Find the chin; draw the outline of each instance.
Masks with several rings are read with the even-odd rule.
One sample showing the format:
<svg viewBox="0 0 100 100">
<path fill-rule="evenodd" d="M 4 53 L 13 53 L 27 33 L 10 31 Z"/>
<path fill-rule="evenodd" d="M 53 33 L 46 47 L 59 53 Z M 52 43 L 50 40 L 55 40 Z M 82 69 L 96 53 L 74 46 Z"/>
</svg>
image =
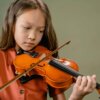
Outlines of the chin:
<svg viewBox="0 0 100 100">
<path fill-rule="evenodd" d="M 32 48 L 27 47 L 29 48 L 27 48 L 23 47 L 25 48 L 21 48 L 25 51 L 30 51 Z"/>
<path fill-rule="evenodd" d="M 23 50 L 28 51 L 32 50 L 35 46 L 33 47 L 26 47 L 22 48 Z"/>
</svg>

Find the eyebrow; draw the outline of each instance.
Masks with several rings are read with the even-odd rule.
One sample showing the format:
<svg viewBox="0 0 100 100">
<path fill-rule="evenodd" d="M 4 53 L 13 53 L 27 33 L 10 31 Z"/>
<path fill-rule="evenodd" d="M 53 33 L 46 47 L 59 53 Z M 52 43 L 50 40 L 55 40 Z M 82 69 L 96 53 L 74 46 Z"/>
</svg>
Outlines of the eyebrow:
<svg viewBox="0 0 100 100">
<path fill-rule="evenodd" d="M 45 26 L 38 26 L 38 28 L 45 28 Z"/>
<path fill-rule="evenodd" d="M 24 22 L 25 24 L 33 26 L 34 25 L 28 22 Z M 45 26 L 38 26 L 38 28 L 45 28 Z"/>
</svg>

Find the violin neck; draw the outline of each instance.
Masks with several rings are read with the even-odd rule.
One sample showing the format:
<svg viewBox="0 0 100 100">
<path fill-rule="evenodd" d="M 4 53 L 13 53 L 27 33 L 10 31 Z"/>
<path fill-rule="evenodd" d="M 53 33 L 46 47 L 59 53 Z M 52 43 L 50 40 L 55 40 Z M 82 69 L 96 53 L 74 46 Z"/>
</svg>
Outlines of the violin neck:
<svg viewBox="0 0 100 100">
<path fill-rule="evenodd" d="M 48 63 L 51 65 L 54 67 L 55 67 L 60 70 L 71 75 L 75 77 L 82 76 L 84 76 L 80 74 L 75 70 L 70 67 L 71 66 L 66 65 L 55 59 L 53 59 Z"/>
</svg>

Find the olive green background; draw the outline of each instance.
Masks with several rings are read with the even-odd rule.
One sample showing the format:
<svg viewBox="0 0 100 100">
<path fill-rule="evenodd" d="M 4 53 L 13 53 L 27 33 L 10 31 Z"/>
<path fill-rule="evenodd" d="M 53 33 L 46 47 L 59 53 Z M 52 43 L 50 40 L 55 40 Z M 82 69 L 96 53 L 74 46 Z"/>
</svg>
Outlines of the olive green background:
<svg viewBox="0 0 100 100">
<path fill-rule="evenodd" d="M 69 40 L 71 40 L 71 43 L 63 48 L 59 51 L 61 59 L 62 58 L 68 58 L 73 60 L 76 61 L 80 68 L 80 73 L 84 74 L 85 75 L 89 75 L 96 74 L 97 76 L 97 81 L 100 82 L 99 74 L 100 60 L 100 20 L 100 0 L 44 0 L 48 5 L 50 9 L 52 17 L 53 24 L 57 33 L 58 40 L 59 44 L 60 45 Z M 0 0 L 0 32 L 2 24 L 5 14 L 5 12 L 7 9 L 12 0 Z M 94 92 L 88 95 L 83 99 L 85 100 L 99 100 L 98 98 L 99 96 L 96 90 Z M 65 92 L 67 100 L 72 90 L 72 88 Z M 48 95 L 48 100 L 52 100 L 49 97 Z"/>
</svg>

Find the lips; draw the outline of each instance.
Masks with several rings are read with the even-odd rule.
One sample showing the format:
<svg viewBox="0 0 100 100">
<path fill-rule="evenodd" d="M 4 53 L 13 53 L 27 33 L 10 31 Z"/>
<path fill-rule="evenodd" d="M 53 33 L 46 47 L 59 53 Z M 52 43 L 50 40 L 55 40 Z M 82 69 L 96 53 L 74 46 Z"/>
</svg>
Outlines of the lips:
<svg viewBox="0 0 100 100">
<path fill-rule="evenodd" d="M 29 42 L 23 43 L 27 46 L 34 46 L 36 44 Z"/>
</svg>

